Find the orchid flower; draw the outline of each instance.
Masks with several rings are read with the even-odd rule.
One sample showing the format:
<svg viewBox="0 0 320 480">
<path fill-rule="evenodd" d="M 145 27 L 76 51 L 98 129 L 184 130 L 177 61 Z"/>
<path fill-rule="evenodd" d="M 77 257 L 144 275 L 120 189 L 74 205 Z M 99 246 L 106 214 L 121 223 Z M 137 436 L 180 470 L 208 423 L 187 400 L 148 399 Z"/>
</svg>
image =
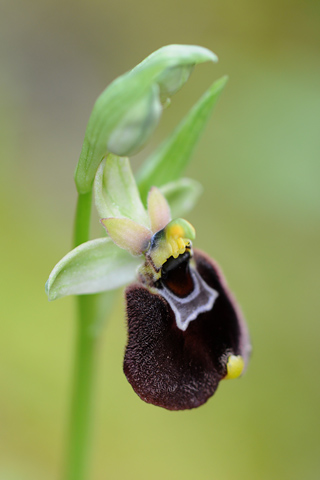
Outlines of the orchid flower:
<svg viewBox="0 0 320 480">
<path fill-rule="evenodd" d="M 169 203 L 159 188 L 152 186 L 147 197 L 147 209 L 143 204 L 128 159 L 109 154 L 101 163 L 96 175 L 94 188 L 96 205 L 108 237 L 87 242 L 68 254 L 55 268 L 49 279 L 48 291 L 57 297 L 67 293 L 94 293 L 129 284 L 125 291 L 128 330 L 128 340 L 124 360 L 124 372 L 136 393 L 145 401 L 171 410 L 189 409 L 202 405 L 215 391 L 221 379 L 236 378 L 242 374 L 247 364 L 250 346 L 246 325 L 240 310 L 230 292 L 218 265 L 204 253 L 193 248 L 196 229 L 184 218 L 172 218 Z"/>
</svg>

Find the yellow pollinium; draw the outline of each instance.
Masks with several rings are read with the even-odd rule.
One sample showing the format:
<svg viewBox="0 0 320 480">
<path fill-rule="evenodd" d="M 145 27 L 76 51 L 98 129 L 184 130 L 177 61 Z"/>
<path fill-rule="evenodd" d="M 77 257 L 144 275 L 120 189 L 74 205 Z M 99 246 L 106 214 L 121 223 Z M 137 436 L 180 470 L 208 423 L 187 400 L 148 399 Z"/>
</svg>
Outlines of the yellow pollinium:
<svg viewBox="0 0 320 480">
<path fill-rule="evenodd" d="M 185 229 L 179 224 L 176 223 L 169 225 L 167 227 L 166 233 L 167 237 L 177 238 L 182 237 L 185 235 Z"/>
<path fill-rule="evenodd" d="M 174 256 L 172 257 L 176 258 L 181 254 L 185 253 L 186 248 L 190 243 L 190 241 L 182 238 L 175 239 L 171 237 L 167 241 L 168 252 L 170 252 L 169 256 Z"/>
<path fill-rule="evenodd" d="M 172 221 L 162 230 L 163 234 L 152 249 L 150 254 L 154 264 L 157 269 L 161 269 L 162 266 L 171 256 L 176 258 L 186 252 L 186 248 L 190 246 L 191 242 L 195 237 L 195 229 L 190 223 L 183 219 L 176 219 Z"/>
<path fill-rule="evenodd" d="M 173 256 L 175 258 L 182 254 L 186 251 L 186 247 L 190 245 L 190 240 L 193 240 L 195 236 L 195 231 L 193 226 L 187 221 L 182 219 L 179 219 L 169 223 L 165 229 L 165 234 L 168 251 L 171 252 L 169 256 Z"/>
<path fill-rule="evenodd" d="M 237 378 L 242 374 L 244 367 L 244 361 L 242 356 L 229 355 L 227 363 L 227 375 L 223 378 L 226 379 L 233 379 Z"/>
</svg>

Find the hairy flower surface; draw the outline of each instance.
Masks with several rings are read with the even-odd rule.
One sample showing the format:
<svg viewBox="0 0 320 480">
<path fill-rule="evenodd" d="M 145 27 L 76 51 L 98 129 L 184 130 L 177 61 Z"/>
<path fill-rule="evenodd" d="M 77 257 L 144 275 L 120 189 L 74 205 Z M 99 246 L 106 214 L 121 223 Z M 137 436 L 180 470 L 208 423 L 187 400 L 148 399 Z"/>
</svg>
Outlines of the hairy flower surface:
<svg viewBox="0 0 320 480">
<path fill-rule="evenodd" d="M 248 359 L 249 343 L 247 328 L 240 312 L 228 289 L 222 273 L 216 264 L 203 252 L 196 250 L 194 254 L 195 266 L 191 268 L 189 254 L 184 254 L 175 259 L 170 259 L 164 264 L 162 276 L 158 282 L 152 286 L 148 286 L 142 281 L 130 285 L 126 291 L 128 331 L 128 341 L 124 361 L 124 372 L 136 393 L 145 401 L 172 410 L 189 409 L 200 406 L 213 395 L 221 379 L 226 378 L 236 378 L 241 374 Z M 190 320 L 184 320 L 188 314 Z M 183 314 L 184 322 L 180 320 Z"/>
</svg>

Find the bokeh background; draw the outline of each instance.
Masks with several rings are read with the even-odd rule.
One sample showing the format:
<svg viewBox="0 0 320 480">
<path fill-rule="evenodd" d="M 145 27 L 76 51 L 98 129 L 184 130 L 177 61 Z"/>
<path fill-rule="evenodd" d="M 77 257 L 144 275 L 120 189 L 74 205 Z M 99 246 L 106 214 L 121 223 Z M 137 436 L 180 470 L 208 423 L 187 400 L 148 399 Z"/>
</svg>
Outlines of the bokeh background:
<svg viewBox="0 0 320 480">
<path fill-rule="evenodd" d="M 143 403 L 133 392 L 121 370 L 126 335 L 121 291 L 99 345 L 91 480 L 122 479 L 278 480 L 320 479 L 319 297 L 320 121 L 320 2 L 310 0 L 223 1 L 219 0 L 108 1 L 4 0 L 1 4 L 1 115 L 0 142 L 1 154 L 0 196 L 1 200 L 0 345 L 0 480 L 55 480 L 61 478 L 71 381 L 75 329 L 73 297 L 48 303 L 43 286 L 52 267 L 70 249 L 76 193 L 72 177 L 93 103 L 107 84 L 161 46 L 172 43 L 198 44 L 212 49 L 221 58 L 218 65 L 207 64 L 197 67 L 185 87 L 175 96 L 145 153 L 151 151 L 172 129 L 215 78 L 228 73 L 230 78 L 186 174 L 204 183 L 204 195 L 189 219 L 197 229 L 197 245 L 219 261 L 247 317 L 254 349 L 250 367 L 242 379 L 221 384 L 215 396 L 204 406 L 192 411 L 170 412 Z M 145 154 L 132 159 L 134 168 Z"/>
</svg>

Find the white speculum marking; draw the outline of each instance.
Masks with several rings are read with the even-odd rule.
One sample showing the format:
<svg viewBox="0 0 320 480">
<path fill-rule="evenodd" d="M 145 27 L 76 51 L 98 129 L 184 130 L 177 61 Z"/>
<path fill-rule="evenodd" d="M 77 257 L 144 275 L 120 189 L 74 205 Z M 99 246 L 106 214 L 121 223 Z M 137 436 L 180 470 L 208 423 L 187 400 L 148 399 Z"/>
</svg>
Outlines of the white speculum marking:
<svg viewBox="0 0 320 480">
<path fill-rule="evenodd" d="M 200 314 L 211 310 L 215 301 L 219 294 L 215 290 L 208 286 L 196 271 L 190 268 L 194 286 L 193 290 L 187 297 L 181 298 L 173 294 L 168 288 L 163 285 L 163 288 L 159 292 L 168 302 L 175 315 L 177 327 L 183 331 L 185 331 L 191 321 L 196 319 Z"/>
</svg>

